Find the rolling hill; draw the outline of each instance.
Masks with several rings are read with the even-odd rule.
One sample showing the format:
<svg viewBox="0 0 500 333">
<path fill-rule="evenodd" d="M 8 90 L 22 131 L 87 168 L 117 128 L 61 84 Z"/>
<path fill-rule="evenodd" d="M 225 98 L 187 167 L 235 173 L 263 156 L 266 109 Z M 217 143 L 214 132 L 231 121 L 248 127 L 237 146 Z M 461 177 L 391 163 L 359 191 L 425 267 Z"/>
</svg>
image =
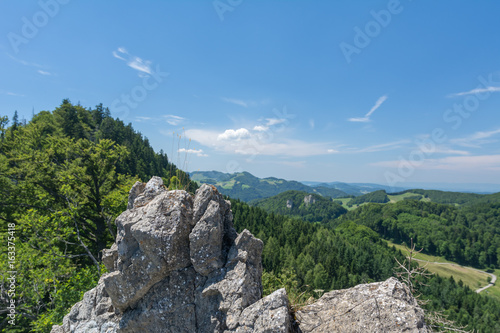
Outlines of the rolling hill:
<svg viewBox="0 0 500 333">
<path fill-rule="evenodd" d="M 299 217 L 310 222 L 325 222 L 334 219 L 343 214 L 347 213 L 347 210 L 337 203 L 328 198 L 315 194 L 310 194 L 306 192 L 296 191 L 293 190 L 284 192 L 272 197 L 252 201 L 250 204 L 254 206 L 276 214 Z"/>
<path fill-rule="evenodd" d="M 200 184 L 204 183 L 211 184 L 217 187 L 220 192 L 225 195 L 248 202 L 253 200 L 270 197 L 289 190 L 301 191 L 334 198 L 345 197 L 349 195 L 338 189 L 320 186 L 316 187 L 311 187 L 296 181 L 289 181 L 273 177 L 265 178 L 258 178 L 247 172 L 243 172 L 230 174 L 214 171 L 199 171 L 190 173 L 191 179 Z"/>
<path fill-rule="evenodd" d="M 355 183 L 333 182 L 326 183 L 312 182 L 301 182 L 314 188 L 321 187 L 341 190 L 342 191 L 350 195 L 356 196 L 360 196 L 374 191 L 383 190 L 387 192 L 400 192 L 405 190 L 408 188 L 396 187 L 392 187 L 378 184 L 368 183 Z"/>
</svg>

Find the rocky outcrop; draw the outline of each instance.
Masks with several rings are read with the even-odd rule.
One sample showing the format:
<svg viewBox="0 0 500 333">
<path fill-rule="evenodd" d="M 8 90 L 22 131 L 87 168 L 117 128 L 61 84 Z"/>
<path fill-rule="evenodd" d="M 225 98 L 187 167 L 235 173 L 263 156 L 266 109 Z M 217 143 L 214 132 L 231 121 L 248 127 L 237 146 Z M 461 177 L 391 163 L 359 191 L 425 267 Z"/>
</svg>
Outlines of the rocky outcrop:
<svg viewBox="0 0 500 333">
<path fill-rule="evenodd" d="M 304 202 L 306 206 L 311 205 L 309 204 L 314 204 L 316 202 L 316 198 L 312 195 L 308 195 L 304 197 Z"/>
<path fill-rule="evenodd" d="M 305 307 L 296 313 L 296 317 L 300 324 L 301 333 L 359 332 L 381 333 L 394 332 L 400 332 L 419 333 L 428 332 L 424 319 L 424 313 L 407 287 L 394 278 L 390 278 L 383 282 L 359 285 L 349 289 L 332 291 L 325 294 L 313 304 Z"/>
<path fill-rule="evenodd" d="M 213 186 L 203 185 L 193 198 L 186 191 L 166 191 L 160 177 L 154 177 L 146 184 L 136 182 L 129 194 L 128 209 L 116 219 L 117 235 L 115 244 L 103 253 L 103 261 L 110 273 L 103 276 L 96 287 L 86 293 L 83 300 L 75 305 L 64 319 L 62 326 L 54 326 L 52 332 L 57 333 L 169 332 L 288 332 L 290 328 L 290 318 L 288 312 L 288 301 L 284 288 L 262 299 L 262 269 L 261 258 L 263 243 L 246 230 L 238 235 L 232 225 L 232 215 L 229 202 L 224 200 Z"/>
<path fill-rule="evenodd" d="M 130 190 L 127 210 L 116 219 L 117 231 L 116 243 L 103 252 L 103 261 L 109 272 L 101 277 L 97 286 L 85 294 L 82 301 L 74 305 L 61 326 L 54 326 L 51 333 L 147 333 L 218 332 L 222 333 L 277 332 L 292 332 L 292 320 L 289 311 L 289 302 L 284 288 L 262 298 L 262 271 L 261 256 L 264 244 L 245 229 L 238 235 L 233 227 L 230 205 L 212 185 L 204 185 L 198 189 L 194 198 L 185 191 L 167 191 L 159 177 L 154 177 L 146 184 L 138 182 Z M 296 313 L 301 332 L 397 332 L 407 329 L 411 332 L 426 332 L 420 310 L 408 290 L 393 278 L 383 283 L 364 285 L 347 290 L 327 293 L 317 302 Z"/>
<path fill-rule="evenodd" d="M 293 208 L 293 204 L 292 200 L 288 199 L 286 203 L 286 207 L 289 209 Z"/>
</svg>

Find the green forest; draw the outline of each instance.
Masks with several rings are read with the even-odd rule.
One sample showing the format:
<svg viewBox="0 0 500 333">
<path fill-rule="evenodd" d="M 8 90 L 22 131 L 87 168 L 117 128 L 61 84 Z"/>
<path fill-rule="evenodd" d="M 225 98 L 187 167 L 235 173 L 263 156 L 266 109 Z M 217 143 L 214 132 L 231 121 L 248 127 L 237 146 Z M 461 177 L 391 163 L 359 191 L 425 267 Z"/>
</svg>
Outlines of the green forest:
<svg viewBox="0 0 500 333">
<path fill-rule="evenodd" d="M 366 226 L 377 232 L 382 237 L 400 244 L 412 239 L 418 248 L 423 248 L 424 253 L 442 256 L 449 260 L 468 265 L 481 268 L 487 267 L 496 268 L 500 267 L 500 202 L 492 203 L 481 203 L 459 207 L 451 205 L 413 200 L 405 200 L 392 204 L 366 204 L 350 212 L 331 222 L 332 226 L 340 225 L 345 221 L 352 221 L 358 224 Z"/>
<path fill-rule="evenodd" d="M 300 191 L 286 191 L 270 198 L 257 200 L 250 202 L 251 205 L 262 208 L 267 211 L 277 214 L 293 216 L 299 217 L 310 222 L 327 222 L 347 212 L 347 210 L 337 203 L 328 198 L 323 197 L 317 194 L 311 194 Z M 305 203 L 305 198 L 311 196 L 309 197 L 315 202 Z"/>
<path fill-rule="evenodd" d="M 17 331 L 8 328 L 6 311 L 0 312 L 0 328 L 2 332 L 50 332 L 52 325 L 60 323 L 73 304 L 81 299 L 84 292 L 94 287 L 105 269 L 101 262 L 101 250 L 112 245 L 116 232 L 114 220 L 127 206 L 128 191 L 137 180 L 146 181 L 154 175 L 161 176 L 168 189 L 185 189 L 194 194 L 198 186 L 186 173 L 175 166 L 163 151 L 155 152 L 146 138 L 121 120 L 112 118 L 108 109 L 100 105 L 88 109 L 65 100 L 55 110 L 38 112 L 29 122 L 20 121 L 15 112 L 12 119 L 0 115 L 0 241 L 6 249 L 8 242 L 15 243 L 15 261 L 7 251 L 1 251 L 1 272 L 16 271 Z M 437 197 L 442 203 L 411 200 L 389 203 L 385 191 L 377 191 L 363 196 L 363 202 L 371 202 L 349 211 L 330 199 L 313 194 L 314 202 L 304 203 L 305 192 L 289 191 L 275 197 L 254 202 L 255 207 L 237 199 L 230 198 L 237 232 L 247 229 L 264 241 L 263 262 L 263 281 L 265 294 L 286 285 L 290 295 L 299 301 L 309 296 L 318 297 L 321 291 L 348 288 L 358 284 L 385 280 L 394 275 L 397 268 L 396 259 L 402 263 L 405 256 L 395 248 L 386 246 L 385 238 L 398 243 L 413 241 L 427 253 L 439 255 L 457 262 L 483 268 L 500 268 L 500 203 L 497 196 L 469 196 L 460 207 L 448 203 L 462 196 L 447 197 L 447 192 L 413 193 Z M 440 310 L 459 325 L 481 332 L 500 332 L 500 301 L 474 292 L 460 281 L 433 276 L 416 290 L 428 302 L 424 307 L 430 311 Z M 2 310 L 6 308 L 7 290 L 2 288 Z M 2 285 L 8 285 L 8 275 L 2 275 Z M 290 199 L 292 209 L 286 206 Z"/>
<path fill-rule="evenodd" d="M 0 241 L 5 249 L 9 246 L 9 254 L 2 250 L 0 268 L 2 272 L 17 271 L 16 282 L 16 332 L 49 332 L 52 325 L 60 322 L 71 306 L 82 298 L 84 292 L 94 287 L 104 269 L 101 263 L 101 250 L 110 246 L 115 238 L 114 218 L 126 209 L 129 188 L 138 180 L 147 180 L 154 175 L 162 176 L 165 185 L 172 189 L 185 188 L 192 192 L 197 188 L 196 183 L 190 181 L 188 175 L 171 163 L 164 152 L 155 153 L 147 139 L 133 129 L 131 124 L 125 125 L 121 120 L 112 118 L 108 109 L 100 105 L 90 110 L 64 99 L 62 104 L 53 111 L 43 111 L 37 114 L 27 123 L 18 120 L 16 112 L 10 122 L 7 116 L 0 116 Z M 5 311 L 1 314 L 0 326 L 3 332 L 15 332 L 7 326 L 7 318 Z M 2 283 L 7 286 L 9 276 L 4 273 Z M 2 287 L 2 301 L 7 300 L 6 290 Z M 8 266 L 14 252 L 13 267 Z"/>
<path fill-rule="evenodd" d="M 378 234 L 368 227 L 345 220 L 334 228 L 319 223 L 313 224 L 299 219 L 268 213 L 257 207 L 251 207 L 239 201 L 232 201 L 232 207 L 235 219 L 235 226 L 238 232 L 246 228 L 263 240 L 265 244 L 263 255 L 264 277 L 269 281 L 288 281 L 289 289 L 314 295 L 313 290 L 318 289 L 326 290 L 348 288 L 357 284 L 383 280 L 393 276 L 396 267 L 395 258 L 401 262 L 404 256 L 394 248 L 388 247 Z M 417 292 L 422 300 L 428 301 L 423 307 L 428 311 L 443 311 L 449 320 L 455 321 L 457 326 L 467 326 L 467 330 L 481 332 L 500 332 L 500 300 L 478 294 L 459 281 L 433 276 L 429 280 L 419 279 L 423 284 L 417 284 Z M 270 289 L 276 289 L 277 285 Z"/>
<path fill-rule="evenodd" d="M 372 202 L 377 203 L 385 203 L 389 202 L 389 198 L 384 190 L 380 190 L 372 192 L 371 192 L 354 198 L 349 201 L 347 205 L 351 207 L 354 205 L 360 205 L 364 203 L 368 203 Z"/>
</svg>

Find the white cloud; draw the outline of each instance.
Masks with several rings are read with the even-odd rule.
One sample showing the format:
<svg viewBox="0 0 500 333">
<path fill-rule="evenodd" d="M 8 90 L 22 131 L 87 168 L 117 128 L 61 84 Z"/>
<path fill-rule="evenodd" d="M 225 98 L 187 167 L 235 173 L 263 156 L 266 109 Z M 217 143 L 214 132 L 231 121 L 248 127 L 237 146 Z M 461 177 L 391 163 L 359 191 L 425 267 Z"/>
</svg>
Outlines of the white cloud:
<svg viewBox="0 0 500 333">
<path fill-rule="evenodd" d="M 223 134 L 218 135 L 217 139 L 220 140 L 239 140 L 243 139 L 248 138 L 250 137 L 250 133 L 247 129 L 243 128 L 241 128 L 237 130 L 230 129 L 226 130 Z"/>
<path fill-rule="evenodd" d="M 133 59 L 128 62 L 127 65 L 132 68 L 144 73 L 151 74 L 152 74 L 151 65 L 151 61 L 144 60 L 138 57 L 133 57 Z"/>
<path fill-rule="evenodd" d="M 257 125 L 253 127 L 253 130 L 256 131 L 261 132 L 265 132 L 269 130 L 271 126 L 272 126 L 284 123 L 288 120 L 285 119 L 277 118 L 266 118 L 265 120 L 265 124 L 261 125 Z"/>
<path fill-rule="evenodd" d="M 113 51 L 112 53 L 115 58 L 125 61 L 128 61 L 123 57 L 121 57 L 117 51 Z M 121 53 L 126 53 L 126 51 L 119 51 L 121 50 L 119 49 L 124 50 L 123 48 L 119 48 L 118 51 Z"/>
<path fill-rule="evenodd" d="M 221 97 L 221 100 L 225 102 L 237 105 L 243 107 L 247 108 L 251 107 L 255 107 L 264 105 L 268 105 L 271 101 L 269 99 L 257 100 L 244 100 L 235 98 Z"/>
<path fill-rule="evenodd" d="M 448 95 L 448 97 L 455 97 L 468 95 L 485 93 L 488 92 L 488 93 L 495 92 L 500 92 L 500 87 L 496 87 L 491 86 L 484 88 L 476 88 L 469 91 L 461 92 Z"/>
<path fill-rule="evenodd" d="M 356 154 L 395 150 L 406 146 L 412 141 L 408 140 L 401 140 L 370 146 L 363 148 L 350 148 L 344 144 L 339 144 L 332 146 L 332 142 L 307 142 L 295 139 L 285 138 L 275 135 L 266 135 L 267 128 L 263 126 L 255 126 L 252 131 L 242 127 L 236 130 L 232 129 L 228 129 L 222 132 L 218 131 L 201 129 L 194 129 L 186 130 L 186 136 L 201 144 L 223 152 L 244 155 L 267 155 L 297 157 L 339 154 Z"/>
<path fill-rule="evenodd" d="M 143 122 L 148 121 L 153 119 L 150 117 L 144 117 L 138 116 L 134 118 L 137 120 L 135 121 L 139 122 Z"/>
<path fill-rule="evenodd" d="M 286 119 L 278 118 L 266 118 L 267 121 L 266 124 L 267 127 L 280 124 L 286 122 Z"/>
<path fill-rule="evenodd" d="M 128 66 L 140 72 L 139 74 L 144 73 L 148 74 L 152 74 L 151 66 L 152 62 L 147 60 L 143 60 L 142 58 L 135 56 L 130 55 L 126 49 L 120 46 L 117 50 L 112 52 L 113 56 L 116 58 L 126 62 L 127 66 Z"/>
<path fill-rule="evenodd" d="M 223 97 L 222 100 L 226 102 L 241 106 L 246 108 L 248 107 L 248 103 L 242 100 L 230 98 L 227 98 Z"/>
<path fill-rule="evenodd" d="M 0 90 L 0 94 L 8 95 L 9 96 L 24 97 L 24 95 L 22 94 L 20 94 L 9 91 Z"/>
<path fill-rule="evenodd" d="M 199 150 L 193 149 L 189 149 L 181 148 L 177 150 L 180 153 L 195 154 L 199 157 L 208 157 L 208 155 L 202 152 L 204 151 L 200 149 Z"/>
<path fill-rule="evenodd" d="M 370 110 L 364 117 L 359 117 L 349 118 L 348 121 L 355 122 L 368 122 L 370 121 L 370 117 L 387 99 L 387 95 L 383 95 L 385 96 L 382 96 L 377 100 L 375 104 Z"/>
<path fill-rule="evenodd" d="M 186 136 L 201 144 L 223 152 L 249 156 L 255 155 L 278 156 L 301 157 L 305 156 L 324 155 L 328 154 L 329 144 L 325 143 L 312 143 L 291 139 L 279 139 L 273 136 L 271 141 L 269 136 L 261 136 L 262 132 L 252 132 L 244 128 L 236 130 L 230 129 L 223 132 L 215 131 L 211 130 L 197 129 L 186 130 Z"/>
<path fill-rule="evenodd" d="M 52 75 L 51 73 L 46 71 L 40 70 L 37 71 L 37 72 L 42 75 L 46 75 L 48 76 Z"/>
<path fill-rule="evenodd" d="M 254 127 L 253 130 L 256 131 L 263 132 L 268 130 L 269 128 L 270 127 L 258 125 Z"/>
<path fill-rule="evenodd" d="M 179 116 L 173 115 L 164 115 L 163 118 L 165 118 L 166 122 L 171 125 L 176 126 L 183 122 L 186 119 L 184 118 Z"/>
</svg>

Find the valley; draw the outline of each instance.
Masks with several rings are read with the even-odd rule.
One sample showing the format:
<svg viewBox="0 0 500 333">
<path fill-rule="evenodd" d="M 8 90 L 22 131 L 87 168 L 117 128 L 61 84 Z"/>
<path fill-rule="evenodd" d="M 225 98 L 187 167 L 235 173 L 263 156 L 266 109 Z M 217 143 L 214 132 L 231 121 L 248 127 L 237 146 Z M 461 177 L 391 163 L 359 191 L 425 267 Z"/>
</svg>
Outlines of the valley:
<svg viewBox="0 0 500 333">
<path fill-rule="evenodd" d="M 500 300 L 500 287 L 496 283 L 497 275 L 476 269 L 477 268 L 462 266 L 456 263 L 449 261 L 442 257 L 429 255 L 422 253 L 414 253 L 414 258 L 420 265 L 425 267 L 430 272 L 448 278 L 452 276 L 455 281 L 461 281 L 472 289 L 494 297 Z M 393 246 L 405 255 L 409 254 L 408 248 L 403 245 L 395 244 L 387 240 L 386 241 L 389 246 Z"/>
</svg>

